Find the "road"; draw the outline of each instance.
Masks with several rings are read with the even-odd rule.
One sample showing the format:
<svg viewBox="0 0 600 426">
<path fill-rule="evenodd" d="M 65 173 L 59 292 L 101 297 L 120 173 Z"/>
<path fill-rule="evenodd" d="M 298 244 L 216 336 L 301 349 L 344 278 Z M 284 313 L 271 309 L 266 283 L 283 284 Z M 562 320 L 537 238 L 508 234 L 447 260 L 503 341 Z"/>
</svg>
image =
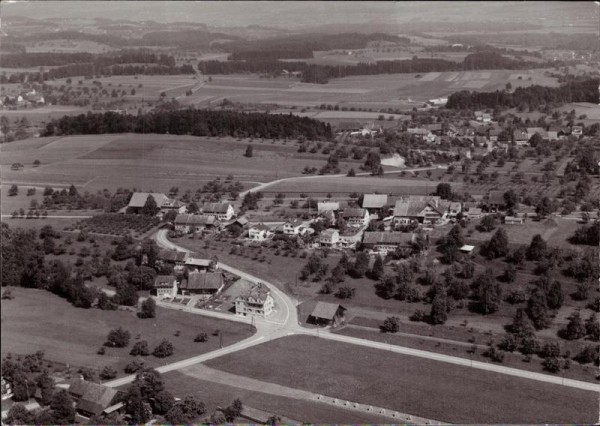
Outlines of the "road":
<svg viewBox="0 0 600 426">
<path fill-rule="evenodd" d="M 319 175 L 299 176 L 279 179 L 263 183 L 240 193 L 238 198 L 242 199 L 248 192 L 254 192 L 261 191 L 271 186 L 282 182 L 291 181 L 296 181 L 310 179 L 338 177 L 346 177 L 346 174 L 333 174 L 331 175 Z M 448 168 L 444 166 L 431 166 L 429 167 L 422 167 L 388 171 L 383 172 L 385 175 L 392 174 L 398 174 L 404 172 L 412 173 L 418 171 L 422 171 L 440 169 Z M 363 172 L 359 173 L 356 173 L 356 176 L 372 176 L 372 173 L 368 172 Z"/>
<path fill-rule="evenodd" d="M 570 379 L 508 367 L 492 363 L 474 361 L 464 358 L 363 339 L 354 337 L 335 334 L 328 330 L 319 330 L 318 336 L 322 338 L 355 345 L 391 351 L 396 353 L 428 359 L 512 376 L 591 391 L 600 392 L 600 384 Z M 225 270 L 251 281 L 264 283 L 270 289 L 275 301 L 277 309 L 283 314 L 283 321 L 273 321 L 256 318 L 257 334 L 251 338 L 230 347 L 230 351 L 224 352 L 217 351 L 165 366 L 169 371 L 229 353 L 244 349 L 243 342 L 252 341 L 251 346 L 273 339 L 290 335 L 299 334 L 315 335 L 315 330 L 306 328 L 299 325 L 295 301 L 273 284 L 226 264 L 219 262 L 219 267 Z M 166 230 L 159 230 L 155 236 L 158 246 L 169 249 L 175 249 L 191 253 L 191 251 L 175 244 L 168 240 Z M 203 314 L 204 310 L 195 313 Z"/>
</svg>

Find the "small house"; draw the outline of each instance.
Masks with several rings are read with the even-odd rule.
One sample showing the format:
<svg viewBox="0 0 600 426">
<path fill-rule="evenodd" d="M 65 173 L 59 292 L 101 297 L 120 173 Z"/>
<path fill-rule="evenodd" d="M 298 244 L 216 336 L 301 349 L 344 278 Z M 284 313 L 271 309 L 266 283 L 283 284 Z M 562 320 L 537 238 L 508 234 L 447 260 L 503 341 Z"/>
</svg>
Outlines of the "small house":
<svg viewBox="0 0 600 426">
<path fill-rule="evenodd" d="M 484 216 L 483 215 L 482 209 L 478 207 L 470 207 L 469 209 L 465 211 L 464 215 L 466 219 L 471 220 L 475 220 L 479 219 Z"/>
<path fill-rule="evenodd" d="M 158 275 L 155 279 L 153 287 L 155 291 L 158 298 L 174 298 L 177 294 L 177 278 L 173 275 Z"/>
<path fill-rule="evenodd" d="M 334 326 L 342 322 L 344 318 L 344 313 L 347 309 L 341 305 L 337 304 L 319 301 L 308 318 L 308 321 L 318 325 L 327 326 Z"/>
<path fill-rule="evenodd" d="M 574 136 L 581 136 L 583 133 L 583 127 L 581 126 L 572 126 L 571 130 L 571 134 Z"/>
<path fill-rule="evenodd" d="M 368 210 L 369 214 L 381 214 L 388 201 L 388 194 L 365 194 L 363 198 L 362 204 L 362 208 Z"/>
<path fill-rule="evenodd" d="M 188 253 L 186 252 L 174 250 L 160 250 L 157 256 L 156 260 L 159 265 L 164 264 L 169 264 L 173 266 L 175 271 L 182 270 L 186 261 L 188 257 Z"/>
<path fill-rule="evenodd" d="M 318 213 L 322 213 L 326 211 L 333 211 L 335 212 L 340 210 L 340 203 L 338 202 L 318 202 L 317 205 L 317 209 Z"/>
<path fill-rule="evenodd" d="M 174 221 L 174 227 L 176 231 L 183 233 L 192 233 L 201 232 L 205 229 L 210 228 L 218 228 L 220 223 L 214 215 L 209 216 L 188 214 L 178 214 Z"/>
<path fill-rule="evenodd" d="M 185 262 L 185 267 L 189 270 L 195 270 L 201 272 L 206 272 L 210 270 L 212 265 L 214 261 L 210 259 L 198 258 L 188 257 Z"/>
<path fill-rule="evenodd" d="M 493 190 L 489 192 L 487 198 L 487 205 L 490 211 L 494 211 L 503 210 L 506 208 L 506 202 L 504 198 L 504 192 L 499 190 Z"/>
<path fill-rule="evenodd" d="M 463 245 L 463 246 L 459 248 L 459 251 L 466 254 L 470 255 L 474 252 L 475 246 L 471 245 Z"/>
<path fill-rule="evenodd" d="M 302 220 L 298 219 L 294 219 L 291 221 L 285 222 L 283 225 L 283 233 L 286 235 L 302 235 L 306 233 L 307 229 Z"/>
<path fill-rule="evenodd" d="M 235 300 L 236 315 L 242 316 L 255 315 L 266 317 L 272 313 L 274 308 L 274 301 L 267 286 L 261 282 L 255 283 L 243 279 L 239 279 L 234 285 L 239 286 L 244 286 L 245 288 Z"/>
<path fill-rule="evenodd" d="M 507 225 L 520 225 L 524 224 L 525 220 L 524 216 L 518 214 L 514 216 L 505 216 L 504 219 L 504 224 Z"/>
<path fill-rule="evenodd" d="M 327 229 L 322 232 L 319 236 L 319 246 L 326 248 L 334 248 L 338 246 L 340 238 L 339 231 L 335 229 Z"/>
<path fill-rule="evenodd" d="M 262 223 L 258 223 L 260 224 L 252 225 L 249 229 L 248 234 L 248 238 L 253 241 L 263 241 L 273 236 L 273 233 L 270 227 Z"/>
<path fill-rule="evenodd" d="M 523 146 L 527 144 L 529 140 L 528 134 L 526 130 L 517 129 L 513 131 L 513 137 L 514 143 L 518 146 Z"/>
<path fill-rule="evenodd" d="M 354 248 L 361 242 L 364 232 L 364 228 L 350 228 L 345 231 L 339 235 L 339 246 L 342 248 Z"/>
<path fill-rule="evenodd" d="M 68 388 L 68 392 L 75 402 L 75 408 L 78 414 L 88 418 L 94 416 L 100 415 L 106 411 L 113 412 L 124 407 L 124 403 L 120 401 L 122 393 L 114 388 L 91 382 L 76 378 Z"/>
<path fill-rule="evenodd" d="M 183 295 L 200 295 L 211 296 L 220 293 L 224 286 L 223 274 L 220 272 L 210 272 L 202 273 L 198 271 L 193 271 L 188 274 L 188 279 L 183 281 L 180 286 Z"/>
</svg>

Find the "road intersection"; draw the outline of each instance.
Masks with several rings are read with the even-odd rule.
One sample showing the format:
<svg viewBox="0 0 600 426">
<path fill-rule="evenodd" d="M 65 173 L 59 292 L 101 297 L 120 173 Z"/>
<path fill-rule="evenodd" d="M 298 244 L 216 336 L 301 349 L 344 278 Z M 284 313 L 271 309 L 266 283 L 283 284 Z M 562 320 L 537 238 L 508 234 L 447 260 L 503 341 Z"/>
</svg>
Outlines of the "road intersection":
<svg viewBox="0 0 600 426">
<path fill-rule="evenodd" d="M 249 338 L 227 347 L 208 353 L 173 363 L 157 368 L 159 372 L 173 371 L 212 359 L 272 340 L 291 335 L 316 335 L 320 338 L 366 347 L 453 364 L 521 378 L 586 390 L 600 393 L 600 385 L 593 383 L 513 368 L 491 363 L 475 361 L 469 359 L 359 338 L 337 334 L 325 329 L 316 334 L 314 329 L 303 327 L 299 324 L 296 306 L 297 302 L 273 284 L 226 264 L 219 262 L 217 267 L 250 281 L 261 282 L 269 288 L 274 299 L 276 307 L 283 319 L 278 321 L 256 317 L 253 322 L 257 330 L 256 334 Z M 251 319 L 224 313 L 198 309 L 188 309 L 189 313 L 211 316 L 229 320 L 251 323 Z M 166 230 L 160 230 L 154 235 L 158 245 L 167 249 L 174 249 L 191 253 L 193 252 L 168 241 Z M 121 386 L 131 382 L 136 376 L 127 376 L 104 383 L 109 386 Z"/>
</svg>

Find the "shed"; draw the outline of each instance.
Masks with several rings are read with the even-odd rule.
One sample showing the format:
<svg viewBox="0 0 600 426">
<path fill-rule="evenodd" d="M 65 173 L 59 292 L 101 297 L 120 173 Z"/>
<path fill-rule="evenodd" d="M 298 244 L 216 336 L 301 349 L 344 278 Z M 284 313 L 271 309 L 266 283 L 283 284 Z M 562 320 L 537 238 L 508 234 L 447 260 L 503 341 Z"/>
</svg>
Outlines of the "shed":
<svg viewBox="0 0 600 426">
<path fill-rule="evenodd" d="M 344 313 L 347 309 L 341 305 L 325 302 L 319 301 L 313 310 L 308 320 L 318 325 L 334 325 L 344 317 Z"/>
<path fill-rule="evenodd" d="M 463 245 L 459 250 L 460 252 L 468 254 L 472 254 L 475 248 L 475 246 L 471 245 Z"/>
</svg>

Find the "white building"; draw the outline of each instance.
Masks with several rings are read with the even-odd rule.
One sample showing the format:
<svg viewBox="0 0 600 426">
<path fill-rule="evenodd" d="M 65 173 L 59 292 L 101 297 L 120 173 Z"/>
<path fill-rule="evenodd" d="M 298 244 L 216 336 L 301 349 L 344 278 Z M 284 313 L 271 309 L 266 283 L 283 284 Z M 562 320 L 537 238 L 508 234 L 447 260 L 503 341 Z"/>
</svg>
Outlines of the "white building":
<svg viewBox="0 0 600 426">
<path fill-rule="evenodd" d="M 177 280 L 175 276 L 171 275 L 160 275 L 155 278 L 154 287 L 156 291 L 156 296 L 159 298 L 174 298 L 177 294 Z"/>
<path fill-rule="evenodd" d="M 319 239 L 319 243 L 321 247 L 333 248 L 338 246 L 340 238 L 339 231 L 335 229 L 328 229 L 320 233 Z"/>
<path fill-rule="evenodd" d="M 260 222 L 259 224 L 251 226 L 248 233 L 248 238 L 253 241 L 263 241 L 271 237 L 273 234 L 270 227 Z"/>
<path fill-rule="evenodd" d="M 255 283 L 243 279 L 239 279 L 234 285 L 239 285 L 247 287 L 235 300 L 236 315 L 243 316 L 256 315 L 266 317 L 272 313 L 274 308 L 274 302 L 273 298 L 270 294 L 270 290 L 263 284 L 259 282 Z"/>
<path fill-rule="evenodd" d="M 214 216 L 220 221 L 227 221 L 231 219 L 235 215 L 235 211 L 232 205 L 228 203 L 207 203 L 202 206 L 202 215 L 207 216 Z"/>
<path fill-rule="evenodd" d="M 302 235 L 306 233 L 307 229 L 304 225 L 303 221 L 299 219 L 295 219 L 284 223 L 283 228 L 283 233 L 287 235 Z"/>
</svg>

